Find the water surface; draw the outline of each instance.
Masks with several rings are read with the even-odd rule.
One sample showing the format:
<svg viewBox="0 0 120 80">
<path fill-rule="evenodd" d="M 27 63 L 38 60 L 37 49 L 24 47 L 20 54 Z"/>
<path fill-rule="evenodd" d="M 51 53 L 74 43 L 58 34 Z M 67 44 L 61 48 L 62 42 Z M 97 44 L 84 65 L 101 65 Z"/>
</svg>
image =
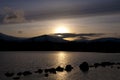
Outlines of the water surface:
<svg viewBox="0 0 120 80">
<path fill-rule="evenodd" d="M 81 71 L 80 70 L 78 66 L 84 61 L 86 61 L 90 64 L 92 64 L 96 62 L 108 61 L 113 62 L 120 62 L 120 54 L 118 53 L 102 53 L 84 52 L 73 52 L 55 51 L 35 51 L 29 52 L 31 51 L 23 52 L 25 51 L 19 52 L 20 51 L 15 52 L 16 51 L 12 52 L 0 52 L 0 80 L 13 80 L 12 78 L 8 78 L 3 74 L 8 71 L 10 72 L 14 72 L 15 73 L 29 70 L 29 71 L 33 72 L 33 74 L 29 76 L 23 76 L 19 79 L 22 80 L 108 80 L 120 80 L 120 75 L 119 77 L 120 71 L 120 69 L 107 67 L 105 68 L 100 67 L 96 69 L 94 68 L 89 68 L 91 69 L 87 72 L 89 73 L 84 73 Z M 57 72 L 57 74 L 50 74 L 49 77 L 44 77 L 44 74 L 35 74 L 34 71 L 40 68 L 44 69 L 47 68 L 55 67 L 60 66 L 64 67 L 68 64 L 70 64 L 75 68 L 70 72 L 68 73 L 64 71 L 65 72 Z"/>
</svg>

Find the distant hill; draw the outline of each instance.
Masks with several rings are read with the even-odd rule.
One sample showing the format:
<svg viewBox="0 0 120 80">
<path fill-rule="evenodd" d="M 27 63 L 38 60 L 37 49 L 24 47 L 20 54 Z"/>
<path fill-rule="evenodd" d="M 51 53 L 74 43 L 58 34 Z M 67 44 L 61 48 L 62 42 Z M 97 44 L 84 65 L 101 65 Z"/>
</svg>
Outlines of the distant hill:
<svg viewBox="0 0 120 80">
<path fill-rule="evenodd" d="M 67 42 L 67 41 L 59 37 L 55 36 L 45 35 L 41 35 L 43 36 L 39 36 L 28 39 L 31 40 L 35 42 Z"/>
<path fill-rule="evenodd" d="M 5 41 L 14 41 L 12 42 L 17 41 L 21 41 L 25 39 L 25 38 L 14 37 L 12 36 L 1 33 L 0 34 L 0 40 Z"/>
<path fill-rule="evenodd" d="M 120 38 L 116 38 L 112 37 L 101 38 L 90 40 L 79 40 L 69 41 L 65 40 L 61 37 L 49 35 L 35 36 L 37 37 L 27 38 L 21 38 L 15 37 L 0 33 L 0 51 L 44 51 L 42 50 L 47 51 L 80 51 L 101 52 L 109 52 L 120 53 Z"/>
<path fill-rule="evenodd" d="M 120 38 L 116 38 L 109 37 L 105 38 L 101 38 L 93 40 L 91 41 L 94 42 L 120 42 Z"/>
</svg>

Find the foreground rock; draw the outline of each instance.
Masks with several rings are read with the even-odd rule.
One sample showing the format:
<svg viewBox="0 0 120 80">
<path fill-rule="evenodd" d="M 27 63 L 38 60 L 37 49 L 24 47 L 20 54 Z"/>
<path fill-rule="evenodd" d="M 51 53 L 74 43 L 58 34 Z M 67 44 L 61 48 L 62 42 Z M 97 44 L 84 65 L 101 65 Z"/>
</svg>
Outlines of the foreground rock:
<svg viewBox="0 0 120 80">
<path fill-rule="evenodd" d="M 25 76 L 33 74 L 29 71 L 24 71 L 23 74 Z"/>
<path fill-rule="evenodd" d="M 13 73 L 11 73 L 7 72 L 6 71 L 5 76 L 10 77 L 11 77 L 15 74 Z"/>
<path fill-rule="evenodd" d="M 80 64 L 79 68 L 84 72 L 87 72 L 89 70 L 89 66 L 87 62 L 82 62 L 84 63 Z"/>
<path fill-rule="evenodd" d="M 49 76 L 47 72 L 44 76 L 47 77 Z"/>
<path fill-rule="evenodd" d="M 50 73 L 55 74 L 56 74 L 56 69 L 54 68 L 50 68 L 49 71 Z"/>
<path fill-rule="evenodd" d="M 18 72 L 17 75 L 20 76 L 24 73 L 21 72 Z"/>
<path fill-rule="evenodd" d="M 43 71 L 42 69 L 38 69 L 38 70 L 34 72 L 37 73 L 41 74 Z"/>
<path fill-rule="evenodd" d="M 56 68 L 56 71 L 63 72 L 64 70 L 65 69 L 59 66 Z"/>
<path fill-rule="evenodd" d="M 68 72 L 72 71 L 73 67 L 70 65 L 66 65 L 65 70 Z"/>
<path fill-rule="evenodd" d="M 49 69 L 45 69 L 44 72 L 46 73 L 50 72 L 48 73 L 56 74 L 56 69 L 55 68 L 51 68 Z"/>
</svg>

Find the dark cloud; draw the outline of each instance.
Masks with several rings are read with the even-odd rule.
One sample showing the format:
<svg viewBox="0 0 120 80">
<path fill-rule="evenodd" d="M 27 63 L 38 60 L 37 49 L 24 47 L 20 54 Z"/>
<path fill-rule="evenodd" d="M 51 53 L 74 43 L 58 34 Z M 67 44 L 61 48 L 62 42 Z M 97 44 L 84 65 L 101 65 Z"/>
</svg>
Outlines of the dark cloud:
<svg viewBox="0 0 120 80">
<path fill-rule="evenodd" d="M 44 20 L 59 18 L 67 18 L 82 17 L 97 16 L 101 15 L 116 14 L 120 14 L 120 0 L 25 0 L 27 1 L 22 0 L 18 1 L 19 0 L 12 0 L 11 2 L 8 0 L 2 0 L 2 3 L 0 3 L 0 7 L 3 7 L 7 5 L 7 4 L 12 7 L 14 7 L 18 9 L 19 9 L 19 8 L 24 10 L 26 14 L 25 16 L 23 11 L 21 11 L 11 10 L 13 11 L 12 14 L 9 14 L 9 8 L 7 12 L 8 12 L 4 18 L 3 22 L 7 23 L 16 22 L 24 22 L 26 20 L 25 17 L 29 20 L 41 20 L 46 19 Z M 1 22 L 1 18 L 0 16 L 0 20 Z"/>
<path fill-rule="evenodd" d="M 68 33 L 59 33 L 55 34 L 52 34 L 56 36 L 59 35 L 63 35 L 60 37 L 64 38 L 73 37 L 78 37 L 82 38 L 89 37 L 96 37 L 101 36 L 106 34 L 100 33 L 90 33 L 80 34 Z"/>
<path fill-rule="evenodd" d="M 5 7 L 2 12 L 1 15 L 1 19 L 2 23 L 6 23 L 4 24 L 9 23 L 19 23 L 26 22 L 26 20 L 24 16 L 24 12 L 21 10 L 14 10 L 8 7 Z"/>
<path fill-rule="evenodd" d="M 56 18 L 64 18 L 68 17 L 66 18 L 75 17 L 81 17 L 96 16 L 102 15 L 113 14 L 119 14 L 120 12 L 120 0 L 110 0 L 100 1 L 96 0 L 99 2 L 93 2 L 95 1 L 93 0 L 94 1 L 87 4 L 83 5 L 79 5 L 79 3 L 77 4 L 72 5 L 74 6 L 70 6 L 66 7 L 68 6 L 62 8 L 50 9 L 49 11 L 49 7 L 47 11 L 40 11 L 39 13 L 39 11 L 36 13 L 32 13 L 29 15 L 28 16 L 29 18 L 36 19 L 47 19 L 51 18 L 49 19 Z"/>
<path fill-rule="evenodd" d="M 18 31 L 19 34 L 22 34 L 24 32 L 22 31 Z"/>
<path fill-rule="evenodd" d="M 78 34 L 72 33 L 56 33 L 58 34 L 53 34 L 53 36 L 58 36 L 62 38 L 69 40 L 69 39 L 76 40 L 89 40 L 101 38 L 110 37 L 120 38 L 120 35 L 116 33 L 82 33 Z M 62 36 L 60 36 L 60 35 L 61 35 Z"/>
<path fill-rule="evenodd" d="M 105 36 L 105 34 L 102 33 L 81 33 L 81 34 L 75 34 L 75 33 L 57 33 L 57 34 L 53 34 L 53 36 L 58 36 L 61 35 L 60 37 L 67 40 L 71 40 L 72 41 L 72 40 L 91 40 L 91 39 L 96 39 L 96 38 L 99 38 Z M 73 39 L 71 40 L 71 39 Z"/>
</svg>

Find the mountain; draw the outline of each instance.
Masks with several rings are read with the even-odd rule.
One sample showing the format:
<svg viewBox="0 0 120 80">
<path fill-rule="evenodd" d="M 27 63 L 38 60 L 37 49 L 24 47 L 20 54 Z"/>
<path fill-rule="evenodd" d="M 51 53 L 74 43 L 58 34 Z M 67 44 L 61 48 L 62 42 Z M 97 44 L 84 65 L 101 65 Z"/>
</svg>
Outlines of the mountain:
<svg viewBox="0 0 120 80">
<path fill-rule="evenodd" d="M 28 39 L 34 42 L 67 42 L 67 41 L 59 37 L 55 36 L 45 35 L 41 35 L 43 36 L 39 36 Z"/>
<path fill-rule="evenodd" d="M 120 42 L 120 38 L 107 37 L 105 38 L 101 38 L 89 40 L 86 39 L 82 40 L 84 39 L 75 40 L 75 42 L 88 42 L 86 43 L 90 42 L 88 43 L 93 42 Z"/>
<path fill-rule="evenodd" d="M 5 41 L 14 41 L 21 40 L 23 38 L 19 38 L 11 36 L 1 33 L 0 34 L 0 40 Z"/>
<path fill-rule="evenodd" d="M 32 42 L 30 41 L 35 42 L 67 42 L 67 41 L 59 37 L 55 36 L 46 35 L 38 36 L 30 38 L 25 38 L 15 37 L 1 33 L 0 34 L 0 40 L 5 41 L 14 41 L 12 42 L 17 41 Z"/>
<path fill-rule="evenodd" d="M 101 38 L 92 40 L 92 42 L 120 42 L 120 38 L 106 37 L 108 38 Z"/>
<path fill-rule="evenodd" d="M 77 43 L 81 42 L 80 43 L 84 42 L 85 43 L 90 42 L 90 40 L 84 39 L 85 40 L 81 39 L 78 39 L 73 41 L 74 42 L 79 42 Z"/>
<path fill-rule="evenodd" d="M 21 38 L 15 37 L 0 33 L 0 51 L 12 51 L 10 50 L 15 51 L 15 50 L 20 51 L 24 51 L 28 50 L 26 51 L 32 50 L 37 51 L 35 50 L 40 51 L 79 51 L 96 52 L 107 52 L 120 53 L 120 38 L 109 37 L 105 38 L 101 38 L 90 40 L 86 39 L 82 39 L 73 41 L 68 41 L 63 39 L 63 38 L 56 36 L 50 35 L 46 35 L 38 36 L 30 38 Z"/>
<path fill-rule="evenodd" d="M 61 37 L 50 35 L 46 35 L 38 36 L 30 38 L 25 38 L 15 37 L 1 33 L 0 34 L 0 40 L 7 41 L 23 41 L 27 42 L 25 41 L 32 42 L 30 41 L 35 42 L 62 42 L 60 43 L 65 42 L 70 42 L 66 40 L 65 40 Z M 91 42 L 120 42 L 120 38 L 108 37 L 104 38 L 100 38 L 91 40 L 84 39 L 83 41 L 83 39 L 72 41 L 75 42 L 88 42 L 86 43 Z"/>
<path fill-rule="evenodd" d="M 19 38 L 14 37 L 1 33 L 0 34 L 0 40 L 10 41 L 13 40 L 17 40 Z"/>
</svg>

